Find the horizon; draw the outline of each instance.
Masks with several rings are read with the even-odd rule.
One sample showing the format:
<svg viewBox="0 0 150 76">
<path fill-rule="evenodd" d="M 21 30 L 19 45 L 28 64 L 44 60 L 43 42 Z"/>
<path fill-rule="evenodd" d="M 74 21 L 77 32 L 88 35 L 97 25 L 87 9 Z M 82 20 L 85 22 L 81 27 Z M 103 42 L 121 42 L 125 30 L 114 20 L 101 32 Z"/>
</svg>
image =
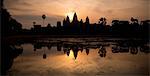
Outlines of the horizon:
<svg viewBox="0 0 150 76">
<path fill-rule="evenodd" d="M 149 7 L 148 3 L 150 3 L 150 1 L 146 0 L 132 0 L 134 1 L 126 0 L 118 0 L 114 2 L 113 0 L 99 0 L 101 1 L 93 0 L 82 1 L 80 0 L 74 1 L 70 0 L 60 1 L 62 0 L 52 1 L 53 0 L 40 1 L 30 0 L 26 1 L 16 0 L 18 1 L 5 0 L 4 3 L 5 8 L 9 11 L 13 18 L 14 18 L 23 25 L 23 28 L 30 29 L 32 26 L 33 28 L 33 22 L 35 22 L 38 24 L 42 25 L 42 28 L 43 27 L 47 26 L 48 22 L 49 23 L 53 26 L 56 26 L 57 21 L 61 21 L 62 24 L 63 19 L 66 18 L 67 15 L 70 15 L 75 12 L 77 13 L 78 18 L 79 22 L 81 18 L 82 19 L 84 23 L 87 16 L 88 16 L 90 20 L 90 23 L 98 23 L 99 18 L 104 17 L 106 17 L 107 21 L 107 24 L 110 25 L 112 20 L 116 19 L 119 20 L 127 20 L 129 21 L 131 17 L 137 18 L 139 21 L 146 20 L 150 19 L 148 11 L 148 7 Z M 44 14 L 45 14 L 47 18 L 45 20 L 45 26 L 43 26 L 42 23 L 43 21 L 41 17 L 43 13 Z M 129 4 L 128 5 L 128 6 L 125 5 Z M 72 17 L 70 16 L 69 16 L 70 18 Z M 37 5 L 38 4 L 40 5 Z"/>
</svg>

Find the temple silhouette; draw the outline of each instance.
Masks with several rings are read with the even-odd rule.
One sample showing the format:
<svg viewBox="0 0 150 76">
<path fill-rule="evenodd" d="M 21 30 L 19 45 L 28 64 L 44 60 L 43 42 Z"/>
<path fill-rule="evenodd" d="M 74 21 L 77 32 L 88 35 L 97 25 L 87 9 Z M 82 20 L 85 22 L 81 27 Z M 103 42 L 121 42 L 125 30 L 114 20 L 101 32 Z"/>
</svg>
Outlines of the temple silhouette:
<svg viewBox="0 0 150 76">
<path fill-rule="evenodd" d="M 136 37 L 148 37 L 149 28 L 150 24 L 150 20 L 147 20 L 139 22 L 138 19 L 136 19 L 132 17 L 131 18 L 131 22 L 127 21 L 113 20 L 112 19 L 112 24 L 110 25 L 106 25 L 107 21 L 107 19 L 102 17 L 103 18 L 100 18 L 98 23 L 90 24 L 90 20 L 87 15 L 85 22 L 84 23 L 82 19 L 80 20 L 79 21 L 76 13 L 74 13 L 73 20 L 74 21 L 70 21 L 69 17 L 68 16 L 64 19 L 62 25 L 60 20 L 59 22 L 58 20 L 57 25 L 56 28 L 54 25 L 52 28 L 51 24 L 48 24 L 47 27 L 43 27 L 40 25 L 36 25 L 34 22 L 33 28 L 30 28 L 32 29 L 27 31 L 29 32 L 25 32 L 23 33 L 33 32 L 29 34 L 38 34 L 55 35 L 90 35 L 88 36 L 93 35 L 109 35 L 123 37 L 121 36 L 125 37 L 123 36 L 131 37 L 129 36 Z"/>
<path fill-rule="evenodd" d="M 56 35 L 59 37 L 61 37 L 67 35 L 69 36 L 74 35 L 74 38 L 77 34 L 79 36 L 83 36 L 85 35 L 90 36 L 89 37 L 94 35 L 97 36 L 102 36 L 119 37 L 134 37 L 147 38 L 148 40 L 150 24 L 150 20 L 146 20 L 139 22 L 138 19 L 136 19 L 132 17 L 130 21 L 112 20 L 112 21 L 111 25 L 107 25 L 107 19 L 102 17 L 102 18 L 99 19 L 98 23 L 96 23 L 90 24 L 90 20 L 87 15 L 84 23 L 82 19 L 80 20 L 79 21 L 76 13 L 74 13 L 74 15 L 73 19 L 71 22 L 68 16 L 63 20 L 63 23 L 60 22 L 62 21 L 57 21 L 57 26 L 51 26 L 51 24 L 47 24 L 47 26 L 45 27 L 41 27 L 43 26 L 35 23 L 37 22 L 33 22 L 33 28 L 29 29 L 22 29 L 22 27 L 21 23 L 17 22 L 15 19 L 11 18 L 10 14 L 5 10 L 7 9 L 2 9 L 2 18 L 4 18 L 2 22 L 2 35 L 6 36 L 15 35 L 47 35 L 51 36 Z M 3 26 L 4 25 L 6 26 Z"/>
</svg>

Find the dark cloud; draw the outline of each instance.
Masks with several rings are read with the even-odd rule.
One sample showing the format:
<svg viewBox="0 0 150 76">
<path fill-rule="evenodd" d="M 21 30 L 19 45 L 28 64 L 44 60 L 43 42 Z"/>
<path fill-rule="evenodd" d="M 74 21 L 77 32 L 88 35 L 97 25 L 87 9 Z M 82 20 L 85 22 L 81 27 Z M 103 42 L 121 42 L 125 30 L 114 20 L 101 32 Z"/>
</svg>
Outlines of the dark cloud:
<svg viewBox="0 0 150 76">
<path fill-rule="evenodd" d="M 148 8 L 146 7 L 137 7 L 139 8 L 135 7 L 130 8 L 120 9 L 116 10 L 116 14 L 120 14 L 120 18 L 121 16 L 122 15 L 123 15 L 122 18 L 124 17 L 128 18 L 127 17 L 129 18 L 133 16 L 134 17 L 136 17 L 142 19 L 150 19 L 149 16 L 148 12 Z M 123 14 L 121 14 L 122 12 Z M 144 6 L 144 5 L 143 4 L 143 6 Z"/>
<path fill-rule="evenodd" d="M 27 8 L 29 9 L 25 8 L 22 8 L 24 9 L 20 8 L 11 7 L 7 9 L 10 9 L 8 10 L 17 11 L 23 12 L 30 11 L 37 11 L 35 9 Z"/>
<path fill-rule="evenodd" d="M 4 0 L 4 6 L 7 7 L 15 7 L 19 8 L 19 6 L 23 6 L 30 7 L 34 5 L 30 2 L 26 0 L 14 0 L 16 1 L 12 0 Z"/>
<path fill-rule="evenodd" d="M 29 2 L 21 2 L 22 5 L 28 6 L 32 6 L 33 5 Z"/>
</svg>

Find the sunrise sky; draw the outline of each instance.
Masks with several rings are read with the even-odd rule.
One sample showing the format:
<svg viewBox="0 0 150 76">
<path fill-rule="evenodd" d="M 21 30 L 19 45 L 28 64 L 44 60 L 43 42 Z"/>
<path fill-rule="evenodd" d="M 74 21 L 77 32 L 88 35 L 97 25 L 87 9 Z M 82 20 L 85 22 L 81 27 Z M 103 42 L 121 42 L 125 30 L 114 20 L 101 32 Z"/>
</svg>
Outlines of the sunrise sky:
<svg viewBox="0 0 150 76">
<path fill-rule="evenodd" d="M 23 24 L 23 28 L 29 28 L 33 27 L 33 23 L 35 20 L 36 24 L 42 24 L 42 17 L 41 19 L 42 14 L 45 14 L 47 17 L 45 22 L 45 26 L 49 23 L 53 26 L 55 26 L 57 21 L 62 21 L 68 13 L 76 12 L 78 16 L 79 21 L 82 18 L 84 22 L 87 15 L 90 19 L 90 23 L 97 23 L 100 17 L 106 17 L 109 25 L 112 20 L 113 19 L 128 20 L 132 17 L 134 17 L 140 20 L 150 19 L 149 9 L 150 9 L 150 0 L 4 0 L 4 5 L 8 10 L 12 16 L 14 18 L 18 21 Z"/>
</svg>

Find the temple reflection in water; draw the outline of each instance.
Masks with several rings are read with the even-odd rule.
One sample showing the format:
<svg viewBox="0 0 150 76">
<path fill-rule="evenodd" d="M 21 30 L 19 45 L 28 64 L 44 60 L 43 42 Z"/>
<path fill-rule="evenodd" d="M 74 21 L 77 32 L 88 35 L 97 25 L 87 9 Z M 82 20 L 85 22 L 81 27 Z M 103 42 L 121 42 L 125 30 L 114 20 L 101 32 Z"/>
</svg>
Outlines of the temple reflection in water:
<svg viewBox="0 0 150 76">
<path fill-rule="evenodd" d="M 51 47 L 57 47 L 57 51 L 64 51 L 64 55 L 65 53 L 68 57 L 70 55 L 70 51 L 72 51 L 75 59 L 77 58 L 79 50 L 82 53 L 84 50 L 88 56 L 89 52 L 90 54 L 90 49 L 98 49 L 98 53 L 100 57 L 105 57 L 107 53 L 107 51 L 106 47 L 111 47 L 112 54 L 113 53 L 128 53 L 133 54 L 133 55 L 138 53 L 138 51 L 144 52 L 145 53 L 149 53 L 149 48 L 150 48 L 147 42 L 142 40 L 115 40 L 111 41 L 113 40 L 99 41 L 86 41 L 86 43 L 84 42 L 72 42 L 57 40 L 58 41 L 53 41 L 47 40 L 49 41 L 41 40 L 34 40 L 32 44 L 33 44 L 34 48 L 34 51 L 36 51 L 36 49 L 41 49 L 43 47 L 47 47 L 50 51 Z M 46 54 L 43 50 L 43 59 L 46 59 Z"/>
</svg>

